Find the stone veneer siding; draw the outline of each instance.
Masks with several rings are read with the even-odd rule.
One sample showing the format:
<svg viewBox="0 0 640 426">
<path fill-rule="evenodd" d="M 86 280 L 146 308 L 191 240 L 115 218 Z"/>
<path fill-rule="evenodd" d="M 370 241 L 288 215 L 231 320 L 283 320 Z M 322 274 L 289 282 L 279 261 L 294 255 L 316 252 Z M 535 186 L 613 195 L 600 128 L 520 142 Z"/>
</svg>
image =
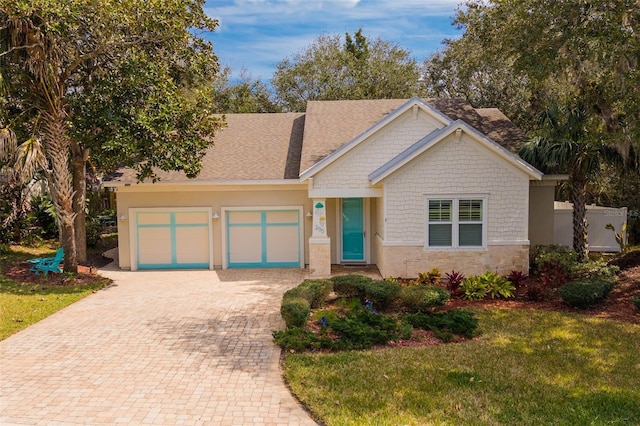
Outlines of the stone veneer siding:
<svg viewBox="0 0 640 426">
<path fill-rule="evenodd" d="M 505 276 L 513 270 L 529 272 L 529 245 L 489 246 L 487 250 L 471 251 L 425 251 L 422 247 L 410 246 L 384 246 L 379 239 L 374 246 L 379 254 L 379 259 L 384 258 L 382 262 L 378 261 L 378 267 L 383 277 L 401 277 L 410 278 L 417 277 L 419 272 L 425 272 L 433 268 L 437 268 L 442 272 L 458 271 L 468 276 L 481 274 L 489 270 Z"/>
</svg>

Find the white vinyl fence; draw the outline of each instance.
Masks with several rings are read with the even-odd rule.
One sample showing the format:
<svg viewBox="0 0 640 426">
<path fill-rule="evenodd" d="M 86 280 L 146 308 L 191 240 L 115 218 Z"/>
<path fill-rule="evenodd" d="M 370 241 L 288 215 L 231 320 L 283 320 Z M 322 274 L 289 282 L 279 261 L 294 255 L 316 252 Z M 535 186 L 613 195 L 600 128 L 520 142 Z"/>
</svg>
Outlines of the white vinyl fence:
<svg viewBox="0 0 640 426">
<path fill-rule="evenodd" d="M 615 239 L 614 232 L 605 228 L 607 224 L 612 224 L 616 233 L 620 232 L 623 226 L 626 226 L 627 218 L 627 208 L 614 208 L 591 205 L 587 205 L 588 236 L 589 250 L 597 252 L 620 252 L 620 247 Z M 569 246 L 573 246 L 573 235 L 572 216 L 573 206 L 571 202 L 554 202 L 554 243 Z"/>
</svg>

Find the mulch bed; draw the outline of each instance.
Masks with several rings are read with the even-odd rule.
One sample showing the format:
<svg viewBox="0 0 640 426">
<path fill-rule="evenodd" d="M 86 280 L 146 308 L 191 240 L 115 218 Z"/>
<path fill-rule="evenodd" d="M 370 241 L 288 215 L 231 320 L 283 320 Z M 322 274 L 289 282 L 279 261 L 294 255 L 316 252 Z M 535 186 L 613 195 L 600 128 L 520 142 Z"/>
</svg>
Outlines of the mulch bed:
<svg viewBox="0 0 640 426">
<path fill-rule="evenodd" d="M 88 256 L 88 260 L 78 265 L 78 274 L 73 275 L 67 274 L 49 273 L 46 277 L 42 274 L 36 274 L 30 271 L 32 265 L 26 262 L 16 265 L 3 271 L 3 275 L 13 280 L 24 283 L 47 285 L 65 285 L 70 286 L 83 285 L 95 282 L 96 280 L 97 269 L 110 263 L 113 259 L 108 258 L 99 254 Z"/>
</svg>

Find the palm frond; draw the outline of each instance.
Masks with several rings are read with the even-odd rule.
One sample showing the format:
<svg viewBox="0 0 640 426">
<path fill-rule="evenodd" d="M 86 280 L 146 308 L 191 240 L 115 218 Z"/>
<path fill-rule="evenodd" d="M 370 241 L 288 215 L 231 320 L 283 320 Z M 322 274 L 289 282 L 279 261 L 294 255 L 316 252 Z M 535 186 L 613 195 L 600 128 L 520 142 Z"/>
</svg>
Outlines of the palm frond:
<svg viewBox="0 0 640 426">
<path fill-rule="evenodd" d="M 17 149 L 17 139 L 14 132 L 10 128 L 7 127 L 0 129 L 0 163 L 5 163 L 10 161 L 15 156 Z"/>
<path fill-rule="evenodd" d="M 39 139 L 33 137 L 20 145 L 17 150 L 16 159 L 14 167 L 19 174 L 20 178 L 23 182 L 27 182 L 31 180 L 39 170 L 47 169 L 47 162 L 43 146 Z"/>
</svg>

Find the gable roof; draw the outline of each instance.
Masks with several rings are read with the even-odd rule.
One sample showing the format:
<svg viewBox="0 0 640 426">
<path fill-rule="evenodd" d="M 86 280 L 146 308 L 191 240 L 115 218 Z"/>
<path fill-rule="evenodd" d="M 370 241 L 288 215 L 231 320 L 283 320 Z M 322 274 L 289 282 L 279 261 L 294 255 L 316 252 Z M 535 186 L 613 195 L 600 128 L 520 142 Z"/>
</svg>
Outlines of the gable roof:
<svg viewBox="0 0 640 426">
<path fill-rule="evenodd" d="M 525 173 L 533 180 L 541 180 L 543 174 L 538 170 L 504 147 L 498 144 L 463 121 L 459 119 L 447 126 L 432 132 L 380 167 L 376 170 L 370 173 L 368 177 L 372 184 L 376 184 L 399 169 L 403 166 L 440 142 L 455 132 L 464 132 L 486 148 L 504 160 Z"/>
<path fill-rule="evenodd" d="M 400 115 L 415 106 L 425 111 L 444 125 L 450 124 L 450 118 L 443 114 L 426 103 L 421 99 L 415 97 L 407 101 L 402 99 L 402 104 L 389 111 L 354 138 L 345 140 L 347 133 L 354 133 L 356 129 L 364 127 L 365 123 L 355 124 L 357 120 L 353 118 L 354 112 L 360 112 L 364 110 L 361 106 L 360 101 L 353 101 L 343 102 L 339 105 L 321 105 L 325 102 L 320 103 L 320 109 L 328 107 L 333 108 L 329 113 L 322 111 L 313 111 L 307 114 L 307 120 L 305 126 L 305 138 L 303 148 L 303 156 L 301 160 L 301 171 L 300 178 L 303 179 L 321 170 Z M 323 157 L 321 152 L 314 151 L 318 146 L 324 151 L 335 148 Z M 401 100 L 390 100 L 380 105 L 391 105 L 391 101 L 399 102 Z M 341 127 L 351 126 L 351 131 L 349 132 Z M 308 146 L 308 139 L 312 139 Z M 368 101 L 372 104 L 377 101 Z M 308 159 L 310 153 L 314 154 Z"/>
<path fill-rule="evenodd" d="M 461 120 L 483 133 L 512 152 L 524 137 L 523 133 L 497 109 L 474 109 L 465 99 L 413 99 L 350 100 L 338 101 L 309 101 L 306 113 L 226 114 L 226 127 L 215 134 L 213 145 L 209 147 L 202 161 L 202 171 L 195 179 L 188 179 L 183 172 L 171 172 L 155 171 L 161 183 L 253 181 L 297 180 L 299 175 L 359 138 L 378 128 L 400 112 L 417 105 L 445 125 L 456 120 Z M 137 182 L 134 169 L 123 168 L 114 173 L 104 185 L 108 186 Z"/>
</svg>

